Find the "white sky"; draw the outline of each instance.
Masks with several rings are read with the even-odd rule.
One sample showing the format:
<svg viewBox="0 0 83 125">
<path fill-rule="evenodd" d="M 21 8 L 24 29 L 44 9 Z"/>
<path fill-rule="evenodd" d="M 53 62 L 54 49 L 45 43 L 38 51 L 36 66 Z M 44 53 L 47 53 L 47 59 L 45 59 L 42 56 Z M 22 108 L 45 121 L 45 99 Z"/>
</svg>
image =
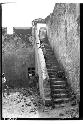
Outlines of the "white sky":
<svg viewBox="0 0 83 125">
<path fill-rule="evenodd" d="M 36 18 L 44 18 L 50 14 L 53 10 L 55 4 L 55 0 L 5 0 L 5 1 L 9 1 L 14 2 L 16 1 L 16 3 L 13 3 L 2 5 L 3 6 L 2 13 L 2 26 L 6 26 L 8 27 L 10 26 L 23 27 L 31 26 L 32 19 L 33 20 Z"/>
<path fill-rule="evenodd" d="M 31 26 L 32 20 L 33 20 L 37 18 L 44 18 L 48 16 L 53 11 L 55 3 L 59 2 L 60 3 L 62 1 L 62 3 L 65 2 L 71 2 L 71 0 L 67 1 L 68 0 L 63 1 L 61 0 L 61 1 L 59 0 L 0 0 L 0 4 L 2 2 L 17 2 L 15 3 L 3 4 L 2 7 L 2 26 L 5 27 L 10 27 L 8 28 L 15 27 L 31 27 L 32 25 Z"/>
</svg>

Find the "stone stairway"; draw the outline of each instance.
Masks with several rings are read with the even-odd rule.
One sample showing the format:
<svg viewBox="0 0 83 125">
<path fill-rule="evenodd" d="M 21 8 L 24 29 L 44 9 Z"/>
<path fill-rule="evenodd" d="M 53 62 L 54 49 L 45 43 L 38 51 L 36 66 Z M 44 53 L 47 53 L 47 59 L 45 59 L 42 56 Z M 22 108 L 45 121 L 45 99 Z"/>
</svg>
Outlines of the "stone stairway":
<svg viewBox="0 0 83 125">
<path fill-rule="evenodd" d="M 44 44 L 44 48 L 46 52 L 44 53 L 45 63 L 46 61 L 46 66 L 49 78 L 50 84 L 51 94 L 49 95 L 50 94 L 46 95 L 49 96 L 51 95 L 51 99 L 52 105 L 53 108 L 57 107 L 61 107 L 66 105 L 67 104 L 71 103 L 71 105 L 74 105 L 75 103 L 75 96 L 71 88 L 68 84 L 67 79 L 65 76 L 65 73 L 62 68 L 61 68 L 59 63 L 54 54 L 54 52 L 53 52 L 51 47 L 48 41 L 45 41 Z"/>
</svg>

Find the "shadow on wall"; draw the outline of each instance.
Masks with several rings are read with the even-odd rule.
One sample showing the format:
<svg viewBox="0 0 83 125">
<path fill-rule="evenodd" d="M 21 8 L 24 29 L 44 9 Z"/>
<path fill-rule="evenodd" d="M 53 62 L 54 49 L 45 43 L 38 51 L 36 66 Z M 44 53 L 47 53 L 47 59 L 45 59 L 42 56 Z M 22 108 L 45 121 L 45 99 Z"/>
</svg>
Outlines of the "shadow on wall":
<svg viewBox="0 0 83 125">
<path fill-rule="evenodd" d="M 28 48 L 25 48 L 24 50 L 24 47 L 22 51 L 22 49 L 17 52 L 13 53 L 11 53 L 11 52 L 7 54 L 7 51 L 5 55 L 3 55 L 3 61 L 2 59 L 3 63 L 2 66 L 2 70 L 5 74 L 5 76 L 7 80 L 7 81 L 12 80 L 20 79 L 25 80 L 29 79 L 28 78 L 28 67 L 34 67 L 35 63 L 34 65 L 35 62 L 34 59 L 35 61 L 34 56 L 34 52 L 31 47 L 31 52 L 29 47 L 29 51 L 28 52 Z"/>
</svg>

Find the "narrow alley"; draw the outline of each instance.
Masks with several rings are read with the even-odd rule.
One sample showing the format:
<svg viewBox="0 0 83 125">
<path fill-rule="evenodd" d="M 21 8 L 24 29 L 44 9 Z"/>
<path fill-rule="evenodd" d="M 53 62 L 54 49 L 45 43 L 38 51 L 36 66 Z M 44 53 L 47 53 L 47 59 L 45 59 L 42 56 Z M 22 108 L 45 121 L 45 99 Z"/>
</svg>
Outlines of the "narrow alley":
<svg viewBox="0 0 83 125">
<path fill-rule="evenodd" d="M 16 118 L 14 119 L 23 118 L 42 118 L 69 119 L 67 118 L 74 119 L 79 118 L 79 114 L 80 92 L 80 36 L 80 30 L 79 32 L 80 26 L 80 20 L 79 5 L 74 3 L 70 4 L 62 3 L 55 3 L 54 9 L 51 14 L 44 18 L 37 18 L 32 21 L 32 27 L 13 27 L 13 34 L 7 34 L 7 27 L 3 27 L 2 30 L 2 86 L 2 118 L 6 119 Z"/>
</svg>

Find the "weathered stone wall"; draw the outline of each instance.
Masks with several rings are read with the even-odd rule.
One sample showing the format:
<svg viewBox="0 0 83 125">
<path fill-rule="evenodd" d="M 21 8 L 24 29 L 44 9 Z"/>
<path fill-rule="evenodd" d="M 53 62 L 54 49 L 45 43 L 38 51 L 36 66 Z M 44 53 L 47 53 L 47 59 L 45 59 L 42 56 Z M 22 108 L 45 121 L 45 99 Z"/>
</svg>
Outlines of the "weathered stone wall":
<svg viewBox="0 0 83 125">
<path fill-rule="evenodd" d="M 78 97 L 79 99 L 80 91 L 79 87 L 80 79 L 80 11 L 79 13 L 80 8 L 79 4 L 70 3 L 70 4 L 57 3 L 54 8 L 53 13 L 49 15 L 46 19 L 47 28 L 47 32 L 50 43 L 58 59 L 62 64 L 64 66 L 65 70 L 67 73 L 68 80 Z"/>
<path fill-rule="evenodd" d="M 20 39 L 16 37 L 17 38 L 9 39 L 9 42 L 6 38 L 3 42 L 2 40 L 2 48 L 3 46 L 2 50 L 3 54 L 2 52 L 2 70 L 5 74 L 7 76 L 5 76 L 8 81 L 11 80 L 21 79 L 24 80 L 28 79 L 28 67 L 34 67 L 35 63 L 34 49 L 33 46 L 30 46 L 26 47 L 26 43 L 23 43 L 22 39 Z"/>
</svg>

